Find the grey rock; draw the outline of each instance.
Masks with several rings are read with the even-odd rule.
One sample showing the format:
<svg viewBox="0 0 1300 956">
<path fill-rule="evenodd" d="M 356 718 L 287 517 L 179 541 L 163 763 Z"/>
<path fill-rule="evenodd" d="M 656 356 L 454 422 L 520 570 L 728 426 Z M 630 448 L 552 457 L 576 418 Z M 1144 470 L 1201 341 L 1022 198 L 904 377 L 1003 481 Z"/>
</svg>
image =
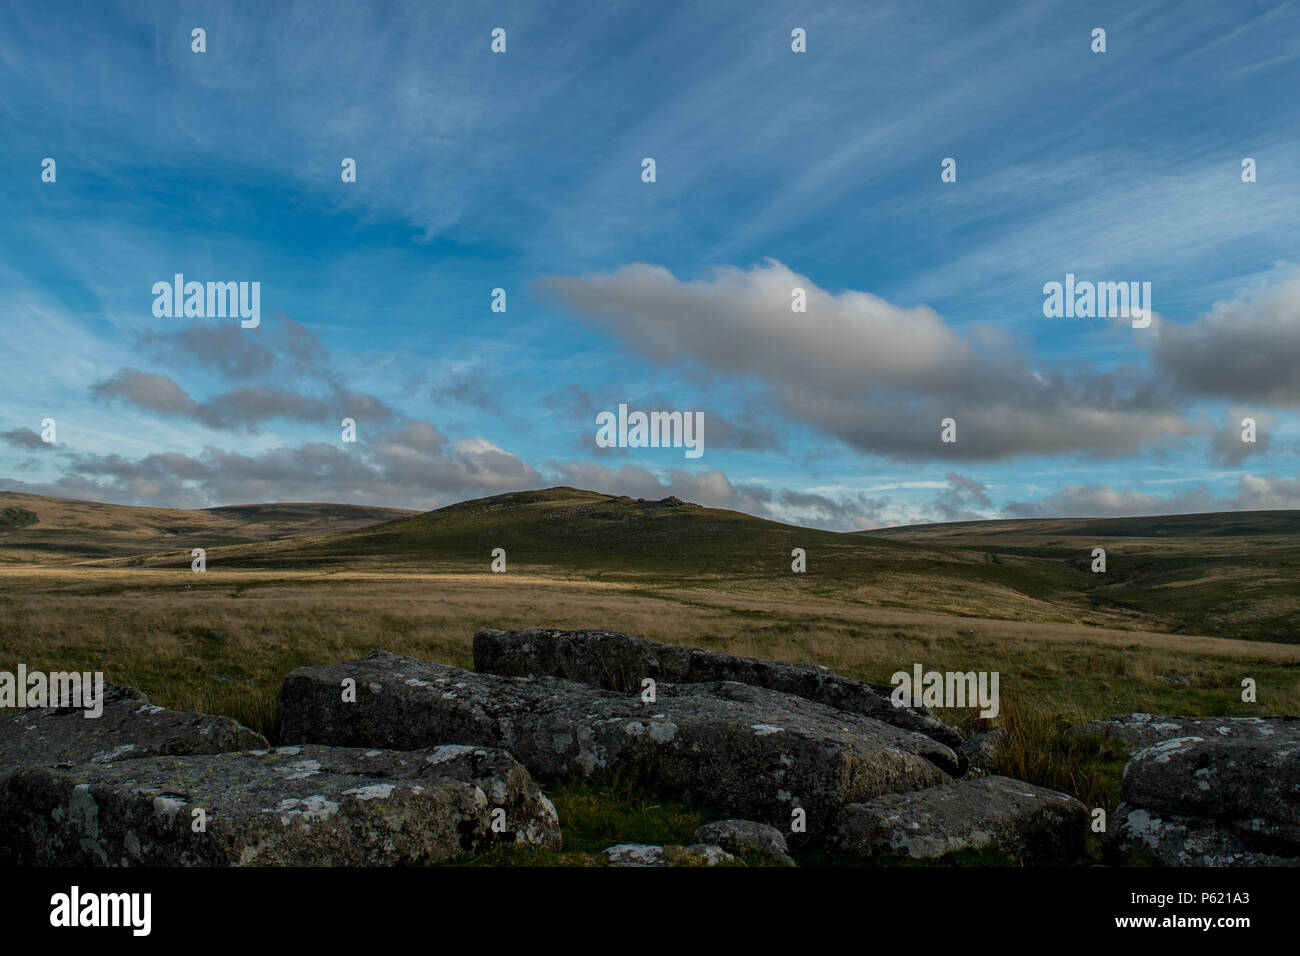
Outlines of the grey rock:
<svg viewBox="0 0 1300 956">
<path fill-rule="evenodd" d="M 663 846 L 639 844 L 622 844 L 609 847 L 604 851 L 608 865 L 612 867 L 712 866 L 735 861 L 735 857 L 720 846 L 702 843 L 685 846 Z"/>
<path fill-rule="evenodd" d="M 968 737 L 961 745 L 959 749 L 969 760 L 971 768 L 979 770 L 986 770 L 996 760 L 998 749 L 1003 743 L 1005 739 L 1005 731 L 1001 728 L 995 728 L 991 731 L 975 733 Z"/>
<path fill-rule="evenodd" d="M 77 763 L 114 761 L 160 755 L 208 754 L 268 747 L 265 738 L 228 717 L 172 711 L 152 704 L 147 696 L 136 689 L 105 684 L 103 713 L 97 717 L 86 717 L 84 709 L 68 707 L 28 708 L 0 719 L 0 771 L 19 765 L 64 765 Z"/>
<path fill-rule="evenodd" d="M 553 678 L 512 678 L 474 672 L 377 651 L 358 661 L 294 670 L 281 685 L 282 737 L 285 741 L 411 749 L 446 741 L 505 748 L 540 779 L 581 778 L 597 782 L 640 777 L 697 797 L 720 810 L 782 826 L 788 825 L 793 807 L 805 809 L 809 834 L 824 830 L 838 807 L 887 792 L 916 789 L 947 782 L 958 763 L 955 753 L 933 739 L 857 714 L 841 712 L 799 697 L 740 683 L 659 685 L 657 701 Z M 356 702 L 340 700 L 345 680 L 356 681 Z"/>
<path fill-rule="evenodd" d="M 400 752 L 303 746 L 235 753 L 152 757 L 68 767 L 17 767 L 0 773 L 0 842 L 12 847 L 19 863 L 44 866 L 129 865 L 342 865 L 363 866 L 430 863 L 489 849 L 504 841 L 559 848 L 560 838 L 555 810 L 521 765 L 500 750 L 458 746 Z M 206 832 L 194 832 L 194 809 L 206 813 Z M 493 832 L 493 810 L 504 809 L 504 832 Z"/>
<path fill-rule="evenodd" d="M 847 806 L 840 813 L 830 845 L 836 850 L 862 859 L 892 854 L 913 859 L 936 859 L 958 850 L 994 847 L 1028 864 L 1071 863 L 1082 854 L 1088 816 L 1082 804 L 1070 796 L 1010 778 L 989 776 L 903 794 L 891 794 Z"/>
<path fill-rule="evenodd" d="M 1157 817 L 1171 816 L 1224 822 L 1254 850 L 1288 856 L 1300 856 L 1300 743 L 1261 737 L 1214 738 L 1184 737 L 1165 741 L 1138 752 L 1125 767 L 1121 796 L 1129 807 L 1145 810 Z"/>
<path fill-rule="evenodd" d="M 783 833 L 774 827 L 751 820 L 729 819 L 706 824 L 698 828 L 692 836 L 696 844 L 714 844 L 732 853 L 738 854 L 746 849 L 758 851 L 783 866 L 794 866 L 795 862 L 789 854 L 787 842 Z"/>
<path fill-rule="evenodd" d="M 1256 828 L 1268 824 L 1259 820 L 1228 823 L 1158 812 L 1121 803 L 1112 817 L 1107 833 L 1107 854 L 1117 861 L 1140 853 L 1152 856 L 1165 866 L 1300 866 L 1300 859 L 1282 857 L 1250 848 L 1257 836 Z"/>
<path fill-rule="evenodd" d="M 925 706 L 895 707 L 890 698 L 892 687 L 852 680 L 823 668 L 755 660 L 697 648 L 659 643 L 621 633 L 598 630 L 567 631 L 542 629 L 512 630 L 484 629 L 475 634 L 473 649 L 476 671 L 517 676 L 551 676 L 623 692 L 640 692 L 642 679 L 680 683 L 735 681 L 795 695 L 838 709 L 875 718 L 898 727 L 926 734 L 954 749 L 962 742 L 958 731 L 940 722 Z"/>
<path fill-rule="evenodd" d="M 1240 718 L 1214 717 L 1196 718 L 1136 713 L 1096 719 L 1071 727 L 1066 736 L 1100 736 L 1120 741 L 1134 752 L 1164 741 L 1182 737 L 1199 736 L 1207 739 L 1224 738 L 1259 738 L 1280 742 L 1300 742 L 1300 717 L 1286 716 Z"/>
</svg>

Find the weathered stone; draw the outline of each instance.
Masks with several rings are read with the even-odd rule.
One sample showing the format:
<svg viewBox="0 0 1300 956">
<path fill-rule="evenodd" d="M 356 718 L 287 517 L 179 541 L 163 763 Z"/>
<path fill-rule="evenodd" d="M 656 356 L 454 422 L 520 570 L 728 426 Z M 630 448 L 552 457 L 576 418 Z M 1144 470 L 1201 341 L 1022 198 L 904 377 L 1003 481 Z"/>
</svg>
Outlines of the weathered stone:
<svg viewBox="0 0 1300 956">
<path fill-rule="evenodd" d="M 68 707 L 28 708 L 0 719 L 0 771 L 14 766 L 109 762 L 160 755 L 208 754 L 268 747 L 266 739 L 228 717 L 173 711 L 152 704 L 147 696 L 135 689 L 105 684 L 103 713 L 96 717 L 87 717 L 84 709 Z"/>
<path fill-rule="evenodd" d="M 429 863 L 487 850 L 505 841 L 559 848 L 560 838 L 555 810 L 521 765 L 503 751 L 459 745 L 401 752 L 305 746 L 207 755 L 151 757 L 68 767 L 16 767 L 0 773 L 0 842 L 12 847 L 19 863 L 48 866 L 121 865 L 384 865 Z M 206 814 L 206 832 L 194 832 L 195 809 Z M 493 832 L 493 811 L 504 809 L 503 832 Z"/>
<path fill-rule="evenodd" d="M 893 688 L 845 678 L 824 668 L 755 660 L 692 647 L 659 643 L 621 633 L 598 630 L 571 631 L 535 629 L 517 631 L 488 629 L 477 632 L 474 639 L 474 668 L 480 672 L 519 676 L 551 676 L 623 692 L 640 691 L 643 678 L 680 683 L 734 681 L 783 692 L 932 736 L 950 748 L 957 748 L 962 739 L 959 733 L 939 720 L 924 706 L 895 707 L 890 698 Z"/>
<path fill-rule="evenodd" d="M 974 733 L 965 740 L 959 748 L 960 752 L 966 755 L 972 769 L 985 770 L 993 764 L 997 757 L 998 750 L 1005 740 L 1005 731 L 1000 727 L 987 732 Z"/>
<path fill-rule="evenodd" d="M 1121 803 L 1112 817 L 1107 833 L 1107 854 L 1116 862 L 1140 853 L 1152 856 L 1165 866 L 1300 866 L 1300 859 L 1283 857 L 1251 849 L 1249 844 L 1259 838 L 1258 828 L 1268 826 L 1267 821 L 1258 820 L 1229 823 L 1150 811 Z"/>
<path fill-rule="evenodd" d="M 751 820 L 730 819 L 708 823 L 698 828 L 692 836 L 696 844 L 715 844 L 732 853 L 738 854 L 747 849 L 754 850 L 785 866 L 794 866 L 795 862 L 789 854 L 786 839 L 782 832 L 774 827 Z"/>
<path fill-rule="evenodd" d="M 360 660 L 293 671 L 282 684 L 282 737 L 285 741 L 409 749 L 446 741 L 505 748 L 540 779 L 578 777 L 600 782 L 637 776 L 697 797 L 721 810 L 787 827 L 794 807 L 805 809 L 809 834 L 824 830 L 838 807 L 883 793 L 944 784 L 958 764 L 953 752 L 933 739 L 857 714 L 841 712 L 799 697 L 734 682 L 659 685 L 656 702 L 647 705 L 640 697 L 552 678 L 514 678 L 478 673 L 377 651 Z M 356 702 L 342 702 L 344 681 L 355 681 Z"/>
<path fill-rule="evenodd" d="M 1300 743 L 1300 717 L 1288 716 L 1234 718 L 1220 717 L 1197 718 L 1136 713 L 1096 719 L 1071 727 L 1066 736 L 1099 736 L 1122 741 L 1133 753 L 1166 740 L 1185 737 L 1201 737 L 1207 739 L 1261 738 L 1278 743 Z"/>
<path fill-rule="evenodd" d="M 609 847 L 604 851 L 608 865 L 614 867 L 714 866 L 735 861 L 735 857 L 720 846 L 702 843 L 685 846 L 663 846 L 639 844 L 622 844 Z"/>
<path fill-rule="evenodd" d="M 1086 809 L 1071 796 L 1007 777 L 989 776 L 903 794 L 890 794 L 844 807 L 839 816 L 830 847 L 861 858 L 895 855 L 916 859 L 936 859 L 957 850 L 994 848 L 1028 864 L 1072 863 L 1082 853 L 1087 823 Z"/>
<path fill-rule="evenodd" d="M 1136 753 L 1125 768 L 1121 797 L 1126 804 L 1158 816 L 1168 815 L 1225 822 L 1255 850 L 1289 856 L 1300 856 L 1300 743 L 1261 737 L 1218 738 L 1184 737 L 1165 741 Z"/>
</svg>

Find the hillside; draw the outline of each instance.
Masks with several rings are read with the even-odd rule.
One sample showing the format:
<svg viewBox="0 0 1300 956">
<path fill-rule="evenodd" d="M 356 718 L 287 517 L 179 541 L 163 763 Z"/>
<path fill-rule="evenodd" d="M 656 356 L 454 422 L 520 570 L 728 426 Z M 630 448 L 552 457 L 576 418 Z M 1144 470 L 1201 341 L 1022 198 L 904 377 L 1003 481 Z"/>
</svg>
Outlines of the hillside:
<svg viewBox="0 0 1300 956">
<path fill-rule="evenodd" d="M 563 487 L 493 496 L 342 533 L 221 548 L 208 551 L 208 569 L 487 573 L 495 547 L 506 550 L 508 572 L 570 576 L 609 581 L 629 580 L 665 587 L 708 587 L 815 596 L 870 605 L 1022 620 L 1093 623 L 1117 627 L 1143 627 L 1132 612 L 1098 616 L 1079 595 L 1090 579 L 1061 560 L 1009 556 L 997 561 L 978 551 L 801 528 L 732 511 L 708 508 L 670 498 L 653 502 Z M 119 563 L 127 566 L 161 568 L 188 567 L 188 553 L 148 554 Z M 807 553 L 807 573 L 793 574 L 791 551 L 799 547 Z"/>
<path fill-rule="evenodd" d="M 757 594 L 796 602 L 813 598 L 866 606 L 1005 620 L 1300 643 L 1300 512 L 1264 512 L 1110 519 L 1039 519 L 951 523 L 843 533 L 809 529 L 669 498 L 656 502 L 562 487 L 474 499 L 425 513 L 342 505 L 264 504 L 194 510 L 139 508 L 8 493 L 0 495 L 0 562 L 188 570 L 193 546 L 206 548 L 208 571 L 487 575 L 495 548 L 505 549 L 508 574 L 668 589 Z M 1103 546 L 1109 559 L 1105 575 L 1090 572 L 1091 551 Z M 791 573 L 791 551 L 799 547 L 807 553 L 807 573 Z"/>
<path fill-rule="evenodd" d="M 124 557 L 176 549 L 207 548 L 352 530 L 413 513 L 398 509 L 332 504 L 285 503 L 242 505 L 193 510 L 128 506 L 12 492 L 0 492 L 0 564 L 58 564 Z"/>
<path fill-rule="evenodd" d="M 1106 573 L 1091 575 L 1088 592 L 1100 607 L 1137 610 L 1158 620 L 1164 630 L 1243 639 L 1300 642 L 1300 511 L 1261 511 L 1102 519 L 1034 519 L 964 522 L 901 527 L 859 533 L 861 537 L 985 551 L 1003 558 L 1031 558 L 1061 561 L 1084 572 L 1090 568 L 1092 548 L 1104 548 L 1108 557 Z"/>
</svg>

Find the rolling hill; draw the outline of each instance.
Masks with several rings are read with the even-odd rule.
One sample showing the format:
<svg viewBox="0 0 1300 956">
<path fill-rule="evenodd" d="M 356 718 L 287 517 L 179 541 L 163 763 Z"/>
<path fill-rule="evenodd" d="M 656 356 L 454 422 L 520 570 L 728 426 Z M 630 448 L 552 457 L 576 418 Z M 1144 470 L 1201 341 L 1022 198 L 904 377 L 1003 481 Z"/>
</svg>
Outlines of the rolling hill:
<svg viewBox="0 0 1300 956">
<path fill-rule="evenodd" d="M 230 506 L 196 510 L 138 507 L 0 491 L 0 564 L 63 564 L 124 557 L 176 549 L 205 548 L 335 532 L 359 528 L 416 513 L 397 509 L 331 504 L 286 503 Z"/>
<path fill-rule="evenodd" d="M 194 510 L 137 508 L 9 493 L 0 494 L 0 562 L 188 570 L 191 547 L 205 548 L 209 571 L 487 575 L 495 548 L 505 549 L 508 574 L 634 583 L 639 587 L 745 592 L 996 619 L 1300 643 L 1300 513 L 1279 511 L 1112 519 L 1038 519 L 950 523 L 843 533 L 809 529 L 669 498 L 653 501 L 563 487 L 478 498 L 424 513 L 343 505 L 262 504 Z M 1106 573 L 1091 573 L 1092 548 L 1107 551 Z M 793 549 L 806 553 L 806 573 L 792 573 Z"/>
<path fill-rule="evenodd" d="M 979 521 L 909 526 L 858 533 L 879 540 L 901 541 L 964 549 L 978 549 L 997 556 L 1061 561 L 1090 575 L 1088 592 L 1099 607 L 1138 610 L 1157 621 L 1161 629 L 1223 637 L 1300 643 L 1300 511 L 1258 511 L 1122 518 Z M 1106 549 L 1106 572 L 1093 575 L 1090 570 L 1093 548 Z"/>
<path fill-rule="evenodd" d="M 282 571 L 487 574 L 494 548 L 506 550 L 508 573 L 542 574 L 677 588 L 699 587 L 798 594 L 872 605 L 1001 618 L 1142 627 L 1135 612 L 1097 615 L 1080 594 L 1089 577 L 1061 560 L 1011 556 L 996 559 L 981 551 L 802 528 L 727 510 L 708 508 L 671 498 L 650 501 L 564 487 L 497 495 L 340 533 L 210 548 L 207 569 Z M 179 551 L 120 559 L 111 563 L 129 567 L 184 568 L 189 566 L 189 552 Z M 807 573 L 792 573 L 792 551 L 800 547 L 807 553 Z"/>
</svg>

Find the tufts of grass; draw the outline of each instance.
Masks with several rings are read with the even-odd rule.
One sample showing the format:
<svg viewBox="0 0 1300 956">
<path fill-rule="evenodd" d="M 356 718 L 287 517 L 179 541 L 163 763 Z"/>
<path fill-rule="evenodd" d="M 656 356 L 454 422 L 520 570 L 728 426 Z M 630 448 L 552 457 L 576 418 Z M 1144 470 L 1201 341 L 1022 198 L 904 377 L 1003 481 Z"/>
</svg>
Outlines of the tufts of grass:
<svg viewBox="0 0 1300 956">
<path fill-rule="evenodd" d="M 1109 814 L 1118 802 L 1123 769 L 1128 753 L 1116 742 L 1105 738 L 1077 735 L 1065 736 L 1070 723 L 1061 716 L 1022 707 L 1015 699 L 1003 696 L 999 724 L 1004 733 L 989 771 L 1070 794 L 1078 799 L 1089 809 L 1103 807 Z"/>
</svg>

